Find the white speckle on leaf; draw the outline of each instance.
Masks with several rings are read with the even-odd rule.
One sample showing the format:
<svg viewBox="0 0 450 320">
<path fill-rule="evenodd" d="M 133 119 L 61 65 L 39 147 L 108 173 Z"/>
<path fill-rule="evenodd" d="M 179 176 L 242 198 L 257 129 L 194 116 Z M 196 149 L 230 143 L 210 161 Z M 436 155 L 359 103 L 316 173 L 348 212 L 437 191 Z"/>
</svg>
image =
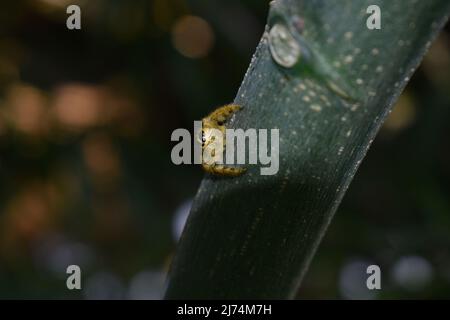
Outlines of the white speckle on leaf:
<svg viewBox="0 0 450 320">
<path fill-rule="evenodd" d="M 305 82 L 308 86 L 313 87 L 314 87 L 315 84 L 310 80 L 308 79 L 306 79 Z"/>
<path fill-rule="evenodd" d="M 348 40 L 352 39 L 353 35 L 353 32 L 349 31 L 345 33 L 344 36 L 346 40 Z"/>
<path fill-rule="evenodd" d="M 349 55 L 347 55 L 344 59 L 344 63 L 349 64 L 353 62 L 353 56 Z"/>
<path fill-rule="evenodd" d="M 320 105 L 316 104 L 312 104 L 310 107 L 310 109 L 314 111 L 319 112 L 323 109 L 322 108 Z"/>
<path fill-rule="evenodd" d="M 326 102 L 329 101 L 327 97 L 323 95 L 319 95 L 321 96 L 319 97 L 322 101 Z"/>
<path fill-rule="evenodd" d="M 351 111 L 355 111 L 359 108 L 359 104 L 357 103 L 355 104 L 353 104 L 350 109 Z"/>
</svg>

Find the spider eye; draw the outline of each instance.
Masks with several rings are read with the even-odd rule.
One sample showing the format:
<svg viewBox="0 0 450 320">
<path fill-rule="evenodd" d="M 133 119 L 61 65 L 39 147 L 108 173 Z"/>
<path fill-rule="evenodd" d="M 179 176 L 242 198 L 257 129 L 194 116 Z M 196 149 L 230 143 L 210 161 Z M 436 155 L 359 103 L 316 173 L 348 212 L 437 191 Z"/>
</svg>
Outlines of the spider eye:
<svg viewBox="0 0 450 320">
<path fill-rule="evenodd" d="M 202 133 L 202 138 L 201 139 L 203 143 L 204 141 L 205 143 L 206 139 L 203 131 Z"/>
</svg>

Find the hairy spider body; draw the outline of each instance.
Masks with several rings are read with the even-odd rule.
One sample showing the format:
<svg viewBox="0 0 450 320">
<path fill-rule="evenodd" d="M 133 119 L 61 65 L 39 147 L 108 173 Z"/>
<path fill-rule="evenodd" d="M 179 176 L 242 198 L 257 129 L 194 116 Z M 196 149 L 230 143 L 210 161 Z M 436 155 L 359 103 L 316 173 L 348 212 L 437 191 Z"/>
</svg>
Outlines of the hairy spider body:
<svg viewBox="0 0 450 320">
<path fill-rule="evenodd" d="M 222 145 L 214 149 L 211 156 L 215 156 L 215 152 L 222 153 L 224 152 L 226 144 L 226 131 L 225 122 L 236 112 L 243 108 L 235 104 L 228 104 L 217 109 L 206 117 L 202 119 L 202 152 L 215 140 L 215 136 L 212 134 L 214 130 L 218 130 L 222 133 L 223 141 Z M 246 168 L 232 167 L 223 165 L 216 162 L 208 163 L 203 160 L 201 165 L 206 172 L 216 175 L 225 176 L 232 176 L 230 177 L 238 176 L 245 172 Z"/>
</svg>

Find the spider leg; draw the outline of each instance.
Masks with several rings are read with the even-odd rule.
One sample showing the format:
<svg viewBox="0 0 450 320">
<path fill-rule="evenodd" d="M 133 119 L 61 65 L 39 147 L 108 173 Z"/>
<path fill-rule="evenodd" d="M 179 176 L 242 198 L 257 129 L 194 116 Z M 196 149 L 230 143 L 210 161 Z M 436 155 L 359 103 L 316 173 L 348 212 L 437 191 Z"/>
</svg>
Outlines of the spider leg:
<svg viewBox="0 0 450 320">
<path fill-rule="evenodd" d="M 232 114 L 242 109 L 242 107 L 238 105 L 234 104 L 230 104 L 220 107 L 212 112 L 208 117 L 211 121 L 216 123 L 218 125 L 216 126 L 221 126 L 226 121 L 230 118 Z"/>
<path fill-rule="evenodd" d="M 235 177 L 240 175 L 243 174 L 246 170 L 246 168 L 238 167 L 230 167 L 215 163 L 209 165 L 205 163 L 202 164 L 204 170 L 209 173 L 214 175 L 225 176 Z"/>
<path fill-rule="evenodd" d="M 226 147 L 226 128 L 224 124 L 233 114 L 242 108 L 241 106 L 234 104 L 231 104 L 220 107 L 211 113 L 210 115 L 203 119 L 203 130 L 211 129 L 218 129 L 222 134 L 223 143 L 222 144 L 223 148 L 222 148 L 221 152 L 224 152 Z M 203 162 L 202 165 L 203 169 L 207 172 L 214 175 L 235 177 L 243 174 L 247 168 L 224 166 L 226 165 L 215 163 L 209 163 Z M 212 141 L 207 141 L 203 145 L 203 149 L 207 147 Z M 215 150 L 213 150 L 211 155 L 214 157 L 215 155 Z"/>
</svg>

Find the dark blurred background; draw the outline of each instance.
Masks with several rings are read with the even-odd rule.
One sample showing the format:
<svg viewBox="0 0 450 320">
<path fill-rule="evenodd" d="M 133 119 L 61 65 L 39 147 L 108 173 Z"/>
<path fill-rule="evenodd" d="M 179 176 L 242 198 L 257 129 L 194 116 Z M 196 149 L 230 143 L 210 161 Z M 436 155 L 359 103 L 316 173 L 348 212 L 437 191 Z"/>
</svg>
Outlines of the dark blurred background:
<svg viewBox="0 0 450 320">
<path fill-rule="evenodd" d="M 194 120 L 199 120 L 215 107 L 232 101 L 264 28 L 269 1 L 253 0 L 165 0 L 105 1 L 30 0 L 3 2 L 0 11 L 0 298 L 159 299 L 163 294 L 165 277 L 192 200 L 203 174 L 199 166 L 174 166 L 170 159 L 170 133 L 177 128 L 192 128 Z M 313 262 L 297 297 L 302 298 L 450 298 L 450 89 L 450 38 L 448 27 L 436 41 L 379 134 L 355 178 Z M 382 291 L 367 291 L 365 267 L 378 263 L 382 272 Z M 67 290 L 66 285 L 66 267 L 73 263 L 82 268 L 82 290 Z M 80 5 L 82 12 L 82 30 L 66 29 L 66 7 L 71 4 Z"/>
</svg>

